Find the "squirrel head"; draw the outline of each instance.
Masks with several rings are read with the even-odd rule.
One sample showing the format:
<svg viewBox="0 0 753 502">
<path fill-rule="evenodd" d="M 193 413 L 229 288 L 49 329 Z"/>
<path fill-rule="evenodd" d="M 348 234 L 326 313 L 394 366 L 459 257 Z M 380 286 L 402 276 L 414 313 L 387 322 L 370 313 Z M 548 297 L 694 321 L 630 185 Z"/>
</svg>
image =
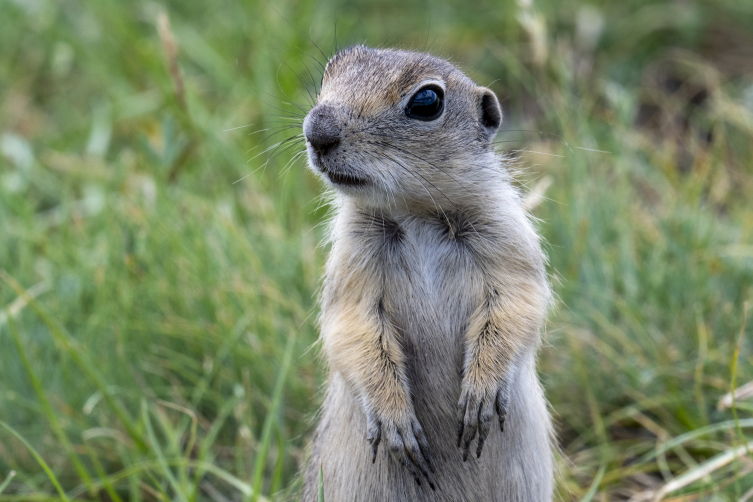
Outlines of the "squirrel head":
<svg viewBox="0 0 753 502">
<path fill-rule="evenodd" d="M 327 63 L 316 105 L 307 114 L 303 126 L 310 166 L 339 192 L 379 207 L 394 205 L 437 205 L 439 199 L 446 204 L 451 192 L 456 197 L 469 197 L 468 188 L 489 178 L 490 163 L 496 163 L 492 140 L 502 120 L 502 113 L 498 100 L 492 91 L 475 83 L 449 62 L 427 54 L 397 50 L 371 49 L 361 45 L 338 51 Z"/>
</svg>

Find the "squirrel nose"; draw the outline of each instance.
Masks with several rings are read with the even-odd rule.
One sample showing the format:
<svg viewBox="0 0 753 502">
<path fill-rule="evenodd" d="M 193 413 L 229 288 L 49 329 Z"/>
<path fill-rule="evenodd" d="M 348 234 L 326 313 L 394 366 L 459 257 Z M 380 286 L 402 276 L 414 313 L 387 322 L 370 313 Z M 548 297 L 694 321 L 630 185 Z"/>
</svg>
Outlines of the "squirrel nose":
<svg viewBox="0 0 753 502">
<path fill-rule="evenodd" d="M 324 155 L 338 145 L 340 141 L 340 129 L 337 122 L 333 108 L 327 105 L 319 105 L 310 111 L 304 121 L 304 132 L 306 139 L 311 145 L 315 152 L 320 155 Z"/>
</svg>

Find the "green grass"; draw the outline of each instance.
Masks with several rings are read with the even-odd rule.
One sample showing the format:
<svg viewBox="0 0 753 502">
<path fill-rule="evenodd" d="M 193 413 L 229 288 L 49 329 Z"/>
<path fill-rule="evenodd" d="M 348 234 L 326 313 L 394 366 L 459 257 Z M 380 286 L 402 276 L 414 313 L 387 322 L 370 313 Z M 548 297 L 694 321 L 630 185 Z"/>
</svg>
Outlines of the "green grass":
<svg viewBox="0 0 753 502">
<path fill-rule="evenodd" d="M 42 500 L 292 500 L 319 402 L 325 367 L 318 357 L 315 298 L 326 250 L 320 246 L 327 208 L 320 205 L 320 186 L 300 162 L 288 165 L 296 147 L 274 158 L 258 152 L 299 131 L 290 128 L 269 139 L 253 131 L 288 124 L 281 116 L 299 112 L 290 100 L 309 106 L 305 82 L 318 81 L 317 61 L 338 46 L 356 42 L 423 49 L 451 58 L 481 84 L 490 85 L 501 98 L 506 116 L 498 145 L 515 156 L 521 184 L 546 196 L 533 212 L 544 235 L 556 297 L 539 369 L 558 424 L 561 500 L 675 500 L 734 501 L 753 491 L 753 457 L 744 446 L 753 440 L 753 400 L 737 399 L 734 409 L 716 407 L 724 394 L 753 380 L 753 52 L 753 3 L 729 0 L 593 2 L 538 0 L 534 2 L 379 2 L 146 1 L 0 0 L 0 385 L 0 502 Z M 169 61 L 157 28 L 161 11 L 168 15 L 178 57 Z M 178 94 L 169 62 L 176 63 L 186 90 Z"/>
</svg>

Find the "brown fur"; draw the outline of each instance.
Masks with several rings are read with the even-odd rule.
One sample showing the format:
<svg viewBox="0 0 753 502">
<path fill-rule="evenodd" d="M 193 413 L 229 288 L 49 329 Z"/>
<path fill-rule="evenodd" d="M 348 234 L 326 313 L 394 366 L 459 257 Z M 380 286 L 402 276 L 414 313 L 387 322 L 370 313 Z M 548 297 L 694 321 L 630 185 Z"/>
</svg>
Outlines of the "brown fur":
<svg viewBox="0 0 753 502">
<path fill-rule="evenodd" d="M 495 155 L 491 140 L 502 118 L 498 103 L 491 91 L 477 86 L 449 62 L 424 54 L 390 50 L 375 50 L 358 46 L 337 53 L 327 65 L 317 105 L 304 122 L 312 168 L 333 186 L 336 211 L 331 228 L 332 243 L 321 300 L 321 337 L 330 368 L 329 386 L 305 479 L 303 501 L 316 501 L 318 471 L 322 467 L 326 502 L 392 500 L 478 500 L 543 502 L 551 500 L 553 478 L 549 415 L 535 371 L 535 356 L 550 296 L 540 244 L 500 158 Z M 412 95 L 428 83 L 444 89 L 445 110 L 437 120 L 421 121 L 406 117 L 405 108 Z M 338 176 L 359 182 L 334 186 Z"/>
</svg>

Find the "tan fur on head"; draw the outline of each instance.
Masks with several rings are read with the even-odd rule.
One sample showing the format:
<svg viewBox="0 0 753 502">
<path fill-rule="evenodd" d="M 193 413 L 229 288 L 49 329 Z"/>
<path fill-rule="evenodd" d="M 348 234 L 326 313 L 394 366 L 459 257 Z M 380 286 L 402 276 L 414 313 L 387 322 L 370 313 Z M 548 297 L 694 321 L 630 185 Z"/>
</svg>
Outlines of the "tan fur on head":
<svg viewBox="0 0 753 502">
<path fill-rule="evenodd" d="M 331 227 L 332 243 L 321 300 L 321 337 L 330 368 L 329 388 L 306 476 L 304 501 L 316 500 L 319 466 L 323 470 L 325 497 L 329 502 L 386 500 L 548 502 L 552 496 L 553 475 L 549 415 L 535 371 L 535 357 L 550 295 L 540 243 L 501 159 L 495 154 L 492 141 L 503 116 L 494 92 L 476 85 L 450 62 L 425 54 L 357 46 L 337 53 L 327 64 L 318 101 L 303 122 L 311 168 L 335 189 L 336 212 Z M 421 91 L 426 101 L 424 116 L 416 102 Z"/>
</svg>

